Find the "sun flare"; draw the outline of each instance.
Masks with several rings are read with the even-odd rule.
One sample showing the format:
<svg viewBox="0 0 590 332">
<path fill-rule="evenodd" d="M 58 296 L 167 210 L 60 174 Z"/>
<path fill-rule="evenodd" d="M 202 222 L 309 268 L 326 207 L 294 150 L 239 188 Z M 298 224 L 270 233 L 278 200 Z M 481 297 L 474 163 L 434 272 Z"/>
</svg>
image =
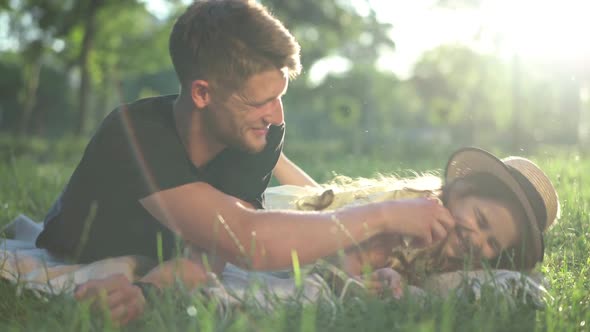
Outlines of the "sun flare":
<svg viewBox="0 0 590 332">
<path fill-rule="evenodd" d="M 586 42 L 585 32 L 590 31 L 590 21 L 586 18 L 590 10 L 590 2 L 585 0 L 551 1 L 520 0 L 518 1 L 497 0 L 493 1 L 485 1 L 481 9 L 485 22 L 491 29 L 496 31 L 510 49 L 524 57 L 541 58 L 557 60 L 575 60 L 590 55 L 590 44 Z"/>
</svg>

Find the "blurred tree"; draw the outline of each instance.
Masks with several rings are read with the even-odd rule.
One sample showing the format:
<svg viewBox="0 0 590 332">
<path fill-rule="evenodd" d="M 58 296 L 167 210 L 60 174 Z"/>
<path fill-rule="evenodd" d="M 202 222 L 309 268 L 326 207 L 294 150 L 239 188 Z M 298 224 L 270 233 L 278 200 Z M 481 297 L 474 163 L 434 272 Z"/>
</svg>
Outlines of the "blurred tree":
<svg viewBox="0 0 590 332">
<path fill-rule="evenodd" d="M 332 54 L 337 53 L 354 61 L 376 61 L 379 49 L 383 47 L 393 48 L 394 44 L 388 33 L 392 26 L 387 23 L 379 22 L 374 11 L 369 6 L 367 13 L 360 14 L 350 1 L 326 1 L 304 0 L 297 1 L 279 0 L 263 0 L 262 3 L 268 6 L 277 17 L 283 21 L 287 28 L 293 32 L 302 47 L 302 61 L 305 67 L 309 68 L 318 60 Z"/>
<path fill-rule="evenodd" d="M 78 118 L 74 127 L 77 134 L 83 134 L 88 128 L 89 109 L 104 110 L 109 104 L 135 97 L 145 88 L 141 77 L 160 77 L 165 79 L 168 85 L 174 84 L 170 80 L 172 70 L 167 52 L 167 40 L 170 26 L 176 15 L 172 14 L 168 20 L 160 21 L 147 12 L 141 1 L 87 0 L 57 2 L 48 0 L 20 0 L 8 2 L 12 31 L 20 32 L 19 51 L 28 56 L 22 56 L 23 77 L 21 116 L 21 131 L 26 132 L 35 103 L 41 69 L 50 54 L 55 68 L 61 67 L 64 72 L 70 73 L 71 81 L 77 88 L 76 111 Z M 373 11 L 360 15 L 349 2 L 331 2 L 269 0 L 264 2 L 294 33 L 302 45 L 302 58 L 306 69 L 301 78 L 292 85 L 292 90 L 303 89 L 308 95 L 314 92 L 307 79 L 308 70 L 316 61 L 336 53 L 342 54 L 356 64 L 375 63 L 379 48 L 395 46 L 388 36 L 389 25 L 378 22 Z M 177 0 L 168 0 L 173 13 L 183 10 L 184 6 Z M 169 88 L 147 86 L 155 92 L 177 90 L 176 86 Z M 153 85 L 159 84 L 152 80 Z"/>
<path fill-rule="evenodd" d="M 439 47 L 424 54 L 414 67 L 414 75 L 411 79 L 424 103 L 424 111 L 428 116 L 428 120 L 431 124 L 447 126 L 452 129 L 456 139 L 468 144 L 478 144 L 490 139 L 497 130 L 506 130 L 510 117 L 510 108 L 506 103 L 511 99 L 506 95 L 510 92 L 507 88 L 510 76 L 505 65 L 493 57 L 481 55 L 466 47 L 448 45 Z"/>
<path fill-rule="evenodd" d="M 350 72 L 340 75 L 329 75 L 322 84 L 316 87 L 310 95 L 301 90 L 290 91 L 285 97 L 285 104 L 291 105 L 290 110 L 285 113 L 288 126 L 287 149 L 301 151 L 312 143 L 315 149 L 321 150 L 325 157 L 338 157 L 343 154 L 362 155 L 388 155 L 392 150 L 403 151 L 417 140 L 412 141 L 411 132 L 422 125 L 421 112 L 422 104 L 413 86 L 400 80 L 391 73 L 379 71 L 372 67 L 355 66 Z"/>
<path fill-rule="evenodd" d="M 577 144 L 582 105 L 580 95 L 580 87 L 583 81 L 583 73 L 575 64 L 552 67 L 515 57 L 504 62 L 496 57 L 479 54 L 468 48 L 446 45 L 425 53 L 415 66 L 414 75 L 411 80 L 423 102 L 423 112 L 428 115 L 428 120 L 431 124 L 450 128 L 454 134 L 454 140 L 463 144 L 473 144 L 500 147 L 516 152 L 533 148 L 543 143 L 558 144 Z"/>
<path fill-rule="evenodd" d="M 96 18 L 98 12 L 105 3 L 103 0 L 89 0 L 87 1 L 78 1 L 79 7 L 76 7 L 80 10 L 76 14 L 77 17 L 83 18 L 81 24 L 83 27 L 83 36 L 79 54 L 77 60 L 80 71 L 80 79 L 78 103 L 79 121 L 75 133 L 80 136 L 84 131 L 87 117 L 88 100 L 90 88 L 91 73 L 89 69 L 89 55 L 92 50 L 94 42 L 97 27 Z"/>
<path fill-rule="evenodd" d="M 375 95 L 370 91 L 381 83 L 379 72 L 375 68 L 375 64 L 382 50 L 393 50 L 395 45 L 389 34 L 392 28 L 391 24 L 379 22 L 374 11 L 365 3 L 365 11 L 361 10 L 350 1 L 322 1 L 306 0 L 298 1 L 276 0 L 261 1 L 292 31 L 302 47 L 302 61 L 304 68 L 301 78 L 290 84 L 289 92 L 285 98 L 286 118 L 289 124 L 288 136 L 289 141 L 301 146 L 311 137 L 317 138 L 322 137 L 329 149 L 360 153 L 372 139 L 377 130 L 373 130 L 379 123 Z M 349 70 L 339 75 L 331 76 L 319 82 L 310 82 L 309 77 L 310 70 L 317 62 L 334 55 L 346 59 L 351 65 Z M 388 75 L 384 86 L 389 87 L 397 81 L 392 75 Z M 327 73 L 333 69 L 338 72 L 339 68 L 326 68 Z M 360 127 L 367 128 L 362 133 L 358 131 Z"/>
<path fill-rule="evenodd" d="M 28 123 L 35 105 L 40 73 L 44 54 L 52 41 L 55 30 L 45 27 L 48 22 L 46 13 L 53 9 L 49 6 L 44 6 L 33 1 L 21 0 L 23 1 L 5 2 L 2 5 L 9 14 L 9 31 L 11 35 L 15 37 L 19 45 L 20 59 L 22 66 L 21 72 L 23 84 L 22 89 L 18 95 L 18 101 L 21 107 L 21 112 L 19 122 L 15 129 L 18 134 L 26 134 L 28 127 Z"/>
<path fill-rule="evenodd" d="M 130 100 L 126 93 L 130 88 L 138 91 L 130 98 L 135 99 L 144 87 L 146 78 L 162 72 L 170 72 L 172 67 L 169 59 L 167 44 L 171 21 L 159 21 L 148 12 L 143 5 L 127 3 L 127 7 L 115 6 L 105 7 L 97 16 L 98 21 L 103 22 L 95 37 L 95 48 L 90 59 L 89 66 L 95 88 L 94 101 L 96 120 L 101 120 L 111 105 L 116 105 Z M 168 89 L 176 90 L 177 86 L 173 84 Z M 167 89 L 152 90 L 156 93 Z"/>
<path fill-rule="evenodd" d="M 104 107 L 109 99 L 104 97 L 113 91 L 111 82 L 121 82 L 121 77 L 130 73 L 153 72 L 154 63 L 161 68 L 167 59 L 166 49 L 163 45 L 162 32 L 167 27 L 147 12 L 144 4 L 137 1 L 93 0 L 63 1 L 37 0 L 20 0 L 4 3 L 10 13 L 10 32 L 17 37 L 23 80 L 23 86 L 19 93 L 20 109 L 18 132 L 23 134 L 28 131 L 33 110 L 36 105 L 40 76 L 43 66 L 51 62 L 53 68 L 60 68 L 65 73 L 72 73 L 77 86 L 77 120 L 74 129 L 76 134 L 81 135 L 86 131 L 90 107 Z M 92 86 L 98 87 L 98 94 L 92 94 Z"/>
<path fill-rule="evenodd" d="M 78 90 L 78 119 L 75 131 L 77 135 L 84 134 L 88 129 L 89 108 L 99 109 L 102 116 L 107 104 L 113 100 L 120 102 L 122 98 L 109 98 L 109 94 L 118 94 L 125 76 L 131 74 L 137 75 L 139 71 L 152 72 L 155 64 L 160 67 L 164 65 L 162 48 L 162 32 L 165 26 L 149 13 L 142 2 L 136 0 L 132 1 L 102 0 L 85 0 L 78 1 L 71 14 L 72 20 L 76 22 L 66 37 L 66 49 L 63 54 L 78 70 L 79 85 Z M 97 90 L 95 94 L 90 94 L 94 86 Z M 94 103 L 90 104 L 93 99 Z"/>
<path fill-rule="evenodd" d="M 20 60 L 17 54 L 11 53 L 13 54 L 4 54 L 0 63 L 0 129 L 5 130 L 14 130 L 14 124 L 18 122 L 18 114 L 12 110 L 19 109 L 19 102 L 16 97 L 17 91 L 22 91 L 23 83 L 23 76 L 21 75 Z"/>
</svg>

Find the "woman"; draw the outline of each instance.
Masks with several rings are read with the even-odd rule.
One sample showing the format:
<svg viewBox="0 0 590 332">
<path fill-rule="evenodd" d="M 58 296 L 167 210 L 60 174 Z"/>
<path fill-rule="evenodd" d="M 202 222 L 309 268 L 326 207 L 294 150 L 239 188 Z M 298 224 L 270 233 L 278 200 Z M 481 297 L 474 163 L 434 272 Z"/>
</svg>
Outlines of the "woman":
<svg viewBox="0 0 590 332">
<path fill-rule="evenodd" d="M 351 204 L 388 199 L 401 199 L 423 195 L 438 197 L 455 219 L 456 227 L 444 240 L 425 248 L 399 236 L 379 236 L 348 250 L 339 263 L 342 268 L 351 275 L 360 275 L 367 265 L 374 270 L 391 267 L 411 284 L 419 284 L 428 274 L 459 270 L 465 268 L 465 258 L 469 258 L 470 268 L 481 268 L 486 262 L 490 267 L 520 271 L 532 269 L 537 263 L 542 261 L 544 252 L 543 234 L 559 216 L 559 205 L 556 191 L 548 178 L 541 169 L 528 159 L 517 157 L 510 157 L 501 160 L 486 151 L 475 148 L 464 148 L 454 153 L 446 165 L 443 188 L 431 176 L 409 181 L 381 179 L 353 185 L 348 184 L 335 193 L 338 188 L 313 195 L 304 195 L 293 201 L 294 207 L 300 209 L 332 209 Z M 377 270 L 376 277 L 398 278 L 395 274 Z M 272 204 L 273 194 L 272 188 L 267 195 L 267 200 Z M 282 183 L 290 183 L 289 178 L 282 177 Z M 299 184 L 303 183 L 301 178 L 296 178 Z"/>
</svg>

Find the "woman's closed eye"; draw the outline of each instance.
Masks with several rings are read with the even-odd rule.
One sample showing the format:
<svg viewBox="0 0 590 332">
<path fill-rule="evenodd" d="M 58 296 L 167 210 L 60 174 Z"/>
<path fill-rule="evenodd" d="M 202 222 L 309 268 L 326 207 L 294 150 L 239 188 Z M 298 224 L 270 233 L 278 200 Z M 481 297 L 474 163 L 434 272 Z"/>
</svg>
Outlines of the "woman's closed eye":
<svg viewBox="0 0 590 332">
<path fill-rule="evenodd" d="M 478 227 L 481 229 L 487 229 L 489 228 L 489 224 L 486 218 L 481 212 L 480 210 L 476 208 L 474 211 L 477 221 Z"/>
</svg>

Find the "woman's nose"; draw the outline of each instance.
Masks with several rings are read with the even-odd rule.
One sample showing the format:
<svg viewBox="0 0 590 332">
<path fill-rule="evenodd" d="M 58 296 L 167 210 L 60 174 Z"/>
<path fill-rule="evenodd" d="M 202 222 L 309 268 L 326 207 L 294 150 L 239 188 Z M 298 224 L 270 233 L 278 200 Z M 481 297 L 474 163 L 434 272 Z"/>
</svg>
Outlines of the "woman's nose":
<svg viewBox="0 0 590 332">
<path fill-rule="evenodd" d="M 468 220 L 464 219 L 460 219 L 462 231 L 461 230 L 462 235 L 468 243 L 469 247 L 473 248 L 475 252 L 481 250 L 482 241 L 483 241 L 482 235 L 477 226 Z"/>
<path fill-rule="evenodd" d="M 481 250 L 482 246 L 482 237 L 480 232 L 472 231 L 469 234 L 469 240 L 470 244 L 475 251 L 478 252 Z"/>
</svg>

